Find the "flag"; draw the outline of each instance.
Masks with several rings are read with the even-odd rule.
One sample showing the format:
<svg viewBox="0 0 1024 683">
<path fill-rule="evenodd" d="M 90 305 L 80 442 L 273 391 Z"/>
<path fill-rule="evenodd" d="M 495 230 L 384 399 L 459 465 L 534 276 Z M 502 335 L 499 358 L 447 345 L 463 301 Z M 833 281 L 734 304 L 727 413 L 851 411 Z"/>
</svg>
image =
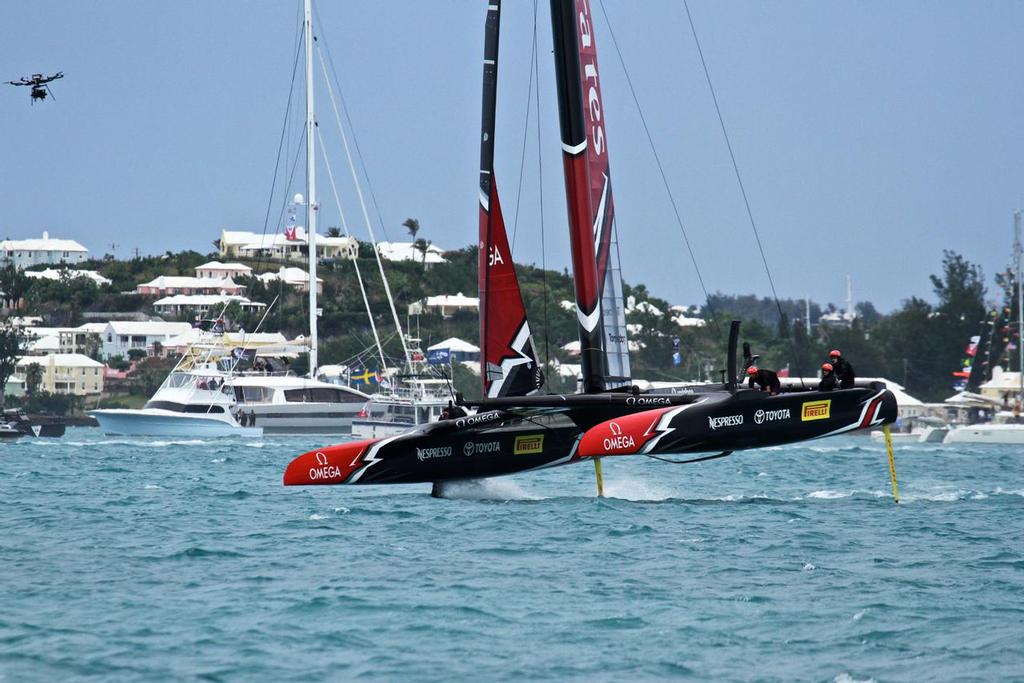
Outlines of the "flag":
<svg viewBox="0 0 1024 683">
<path fill-rule="evenodd" d="M 450 349 L 435 349 L 427 351 L 427 362 L 432 365 L 448 364 L 450 361 Z"/>
<path fill-rule="evenodd" d="M 380 375 L 379 371 L 372 371 L 366 368 L 356 368 L 352 370 L 351 380 L 358 384 L 365 384 L 369 385 L 375 383 L 380 383 Z"/>
</svg>

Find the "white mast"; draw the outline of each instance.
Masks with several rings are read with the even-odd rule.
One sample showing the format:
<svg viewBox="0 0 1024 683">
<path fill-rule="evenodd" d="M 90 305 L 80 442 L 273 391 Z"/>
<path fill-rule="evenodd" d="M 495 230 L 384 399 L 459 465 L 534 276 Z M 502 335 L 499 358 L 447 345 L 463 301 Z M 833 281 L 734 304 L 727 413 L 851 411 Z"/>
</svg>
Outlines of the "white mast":
<svg viewBox="0 0 1024 683">
<path fill-rule="evenodd" d="M 310 351 L 309 349 L 309 377 L 314 378 L 318 366 L 317 359 L 318 336 L 317 331 L 317 287 L 316 268 L 317 264 L 316 235 L 317 214 L 319 207 L 316 200 L 315 151 L 316 133 L 314 111 L 313 74 L 313 50 L 312 11 L 311 0 L 304 0 L 304 31 L 306 94 L 307 187 L 306 206 L 307 243 L 308 249 Z"/>
<path fill-rule="evenodd" d="M 1019 400 L 1024 400 L 1024 295 L 1024 280 L 1022 270 L 1022 252 L 1024 248 L 1022 244 L 1022 211 L 1019 209 L 1014 212 L 1015 242 L 1014 246 L 1016 262 L 1016 273 L 1018 304 L 1018 332 L 1017 347 L 1019 358 Z"/>
</svg>

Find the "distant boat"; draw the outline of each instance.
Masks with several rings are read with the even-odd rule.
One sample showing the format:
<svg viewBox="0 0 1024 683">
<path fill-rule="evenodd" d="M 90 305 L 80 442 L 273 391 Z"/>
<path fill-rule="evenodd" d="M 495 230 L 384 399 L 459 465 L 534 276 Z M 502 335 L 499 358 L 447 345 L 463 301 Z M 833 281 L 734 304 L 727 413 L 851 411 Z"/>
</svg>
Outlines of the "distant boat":
<svg viewBox="0 0 1024 683">
<path fill-rule="evenodd" d="M 957 394 L 954 399 L 963 397 L 976 402 L 980 408 L 990 408 L 993 417 L 991 421 L 968 425 L 960 425 L 950 430 L 944 442 L 952 444 L 996 444 L 1019 445 L 1024 444 L 1024 424 L 1020 415 L 1008 410 L 999 410 L 1000 403 L 994 399 L 972 393 L 975 388 L 972 384 L 976 374 L 972 372 L 967 391 Z M 1019 360 L 1017 402 L 1024 402 L 1024 297 L 1024 280 L 1021 276 L 1024 271 L 1024 245 L 1022 241 L 1022 212 L 1018 209 L 1014 215 L 1015 238 L 1014 243 L 1014 266 L 1016 283 L 1018 348 Z M 996 330 L 989 331 L 987 342 L 990 349 L 996 336 Z"/>
</svg>

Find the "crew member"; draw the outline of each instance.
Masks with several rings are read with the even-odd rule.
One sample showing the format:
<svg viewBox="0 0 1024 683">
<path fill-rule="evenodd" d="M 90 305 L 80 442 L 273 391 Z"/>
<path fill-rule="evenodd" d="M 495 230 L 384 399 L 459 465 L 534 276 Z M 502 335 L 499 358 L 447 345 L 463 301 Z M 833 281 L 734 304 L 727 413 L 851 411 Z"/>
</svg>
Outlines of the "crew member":
<svg viewBox="0 0 1024 683">
<path fill-rule="evenodd" d="M 855 383 L 855 374 L 851 364 L 843 357 L 838 349 L 835 349 L 830 352 L 830 361 L 839 384 L 839 389 L 846 389 L 853 388 Z"/>
<path fill-rule="evenodd" d="M 445 420 L 455 419 L 466 416 L 466 411 L 460 406 L 454 405 L 453 401 L 449 400 L 447 405 L 443 410 L 440 416 L 440 419 Z"/>
<path fill-rule="evenodd" d="M 751 366 L 746 370 L 749 377 L 748 386 L 753 389 L 757 384 L 761 391 L 766 391 L 771 395 L 776 395 L 780 393 L 781 389 L 781 384 L 776 372 L 766 369 L 760 369 L 755 366 Z"/>
<path fill-rule="evenodd" d="M 834 368 L 832 364 L 827 362 L 822 364 L 821 368 L 822 372 L 822 376 L 817 388 L 820 391 L 830 391 L 836 389 L 837 385 L 837 380 L 834 372 Z"/>
</svg>

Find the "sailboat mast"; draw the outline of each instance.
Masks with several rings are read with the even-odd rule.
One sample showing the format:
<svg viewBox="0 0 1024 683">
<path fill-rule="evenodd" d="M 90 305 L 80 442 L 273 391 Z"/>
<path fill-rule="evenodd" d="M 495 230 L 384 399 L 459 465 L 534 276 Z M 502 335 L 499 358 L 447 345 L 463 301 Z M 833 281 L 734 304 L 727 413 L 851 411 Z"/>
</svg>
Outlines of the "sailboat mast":
<svg viewBox="0 0 1024 683">
<path fill-rule="evenodd" d="M 1024 245 L 1022 245 L 1022 211 L 1018 209 L 1014 214 L 1015 236 L 1016 279 L 1017 287 L 1018 309 L 1018 334 L 1017 345 L 1019 360 L 1019 390 L 1018 399 L 1024 401 L 1024 279 L 1022 271 L 1022 252 L 1024 252 Z"/>
<path fill-rule="evenodd" d="M 318 204 L 316 198 L 316 159 L 315 150 L 316 134 L 314 108 L 312 7 L 311 0 L 304 0 L 304 32 L 306 95 L 307 188 L 306 207 L 307 243 L 308 247 L 309 305 L 310 348 L 309 353 L 309 376 L 314 379 L 318 364 L 317 352 L 318 346 L 317 313 L 317 257 L 316 244 Z"/>
</svg>

